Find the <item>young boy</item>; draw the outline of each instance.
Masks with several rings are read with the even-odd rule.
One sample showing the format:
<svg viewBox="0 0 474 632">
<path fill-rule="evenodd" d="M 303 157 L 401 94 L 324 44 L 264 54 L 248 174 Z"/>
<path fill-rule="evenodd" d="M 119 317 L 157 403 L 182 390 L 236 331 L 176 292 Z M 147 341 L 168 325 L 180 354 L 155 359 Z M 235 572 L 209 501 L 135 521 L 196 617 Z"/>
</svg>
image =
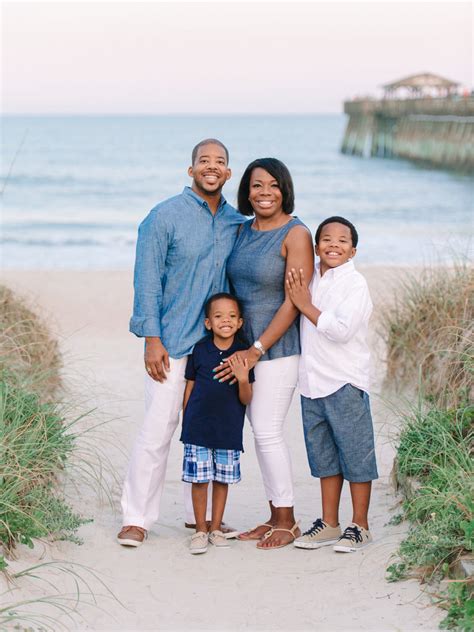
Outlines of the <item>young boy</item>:
<svg viewBox="0 0 474 632">
<path fill-rule="evenodd" d="M 187 381 L 185 390 L 183 408 L 183 425 L 181 440 L 184 444 L 183 481 L 192 483 L 192 498 L 197 532 L 190 538 L 190 554 L 206 553 L 208 542 L 219 548 L 229 547 L 221 528 L 229 484 L 240 482 L 240 453 L 243 449 L 242 439 L 245 409 L 252 397 L 253 370 L 249 371 L 248 362 L 235 353 L 249 347 L 238 340 L 236 336 L 243 323 L 241 305 L 237 298 L 227 293 L 219 293 L 210 297 L 205 306 L 205 326 L 211 332 L 211 336 L 197 343 L 187 363 L 185 375 Z M 228 357 L 237 383 L 221 382 L 217 380 L 213 369 Z M 212 496 L 212 516 L 209 532 L 206 517 L 208 486 L 213 481 Z"/>
<path fill-rule="evenodd" d="M 320 260 L 309 288 L 301 271 L 291 270 L 288 275 L 287 286 L 292 301 L 301 313 L 301 342 L 302 350 L 299 374 L 305 441 L 311 474 L 320 479 L 322 498 L 322 518 L 317 518 L 311 527 L 294 543 L 296 547 L 313 549 L 335 543 L 334 550 L 338 552 L 354 552 L 372 542 L 368 522 L 368 512 L 372 480 L 378 478 L 375 458 L 373 429 L 368 397 L 369 381 L 369 350 L 367 342 L 367 331 L 372 305 L 366 281 L 355 269 L 352 259 L 355 255 L 358 241 L 357 231 L 351 222 L 341 217 L 330 217 L 321 223 L 315 234 L 315 251 Z M 353 510 L 352 521 L 342 534 L 339 522 L 339 504 L 344 479 L 349 481 Z"/>
</svg>

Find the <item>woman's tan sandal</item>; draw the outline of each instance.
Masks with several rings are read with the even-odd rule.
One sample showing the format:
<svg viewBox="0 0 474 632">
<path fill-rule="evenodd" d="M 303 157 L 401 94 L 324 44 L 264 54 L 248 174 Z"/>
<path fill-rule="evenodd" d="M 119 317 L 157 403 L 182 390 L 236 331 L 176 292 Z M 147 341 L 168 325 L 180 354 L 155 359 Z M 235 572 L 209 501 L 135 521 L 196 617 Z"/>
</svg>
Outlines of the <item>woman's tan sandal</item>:
<svg viewBox="0 0 474 632">
<path fill-rule="evenodd" d="M 276 532 L 285 532 L 290 533 L 293 539 L 286 543 L 268 547 L 256 545 L 258 549 L 263 550 L 269 550 L 281 548 L 293 543 L 298 536 L 295 532 L 299 530 L 299 521 L 297 521 L 291 529 L 273 527 L 265 534 L 261 540 L 262 542 L 267 540 Z"/>
<path fill-rule="evenodd" d="M 267 523 L 261 523 L 252 529 L 242 533 L 237 536 L 237 539 L 244 541 L 251 541 L 260 540 L 270 531 L 268 531 L 264 534 L 260 536 L 255 537 L 250 537 L 246 535 L 251 533 L 262 527 L 266 527 L 270 530 L 273 528 L 271 524 Z"/>
</svg>

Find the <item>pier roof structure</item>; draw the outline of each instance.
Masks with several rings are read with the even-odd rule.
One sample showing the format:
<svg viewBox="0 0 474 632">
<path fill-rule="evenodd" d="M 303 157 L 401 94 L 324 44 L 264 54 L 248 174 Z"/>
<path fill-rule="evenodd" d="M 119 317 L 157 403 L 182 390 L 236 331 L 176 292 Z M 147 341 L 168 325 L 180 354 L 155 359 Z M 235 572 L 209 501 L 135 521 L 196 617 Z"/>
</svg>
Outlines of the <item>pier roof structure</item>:
<svg viewBox="0 0 474 632">
<path fill-rule="evenodd" d="M 460 83 L 432 73 L 421 73 L 406 77 L 397 81 L 385 84 L 382 86 L 385 92 L 385 98 L 394 98 L 403 92 L 406 95 L 417 98 L 425 96 L 444 96 L 455 92 L 460 85 Z"/>
</svg>

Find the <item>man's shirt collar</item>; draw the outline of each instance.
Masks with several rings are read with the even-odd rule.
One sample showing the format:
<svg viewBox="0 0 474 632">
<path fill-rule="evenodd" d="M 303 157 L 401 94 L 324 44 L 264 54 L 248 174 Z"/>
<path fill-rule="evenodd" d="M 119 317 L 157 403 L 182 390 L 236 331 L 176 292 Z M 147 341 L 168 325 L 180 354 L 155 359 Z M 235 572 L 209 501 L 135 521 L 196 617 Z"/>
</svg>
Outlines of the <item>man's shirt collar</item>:
<svg viewBox="0 0 474 632">
<path fill-rule="evenodd" d="M 207 209 L 209 208 L 208 203 L 202 198 L 189 186 L 185 186 L 183 190 L 183 194 L 192 197 L 196 201 L 203 207 Z M 227 203 L 225 198 L 221 192 L 220 202 L 219 200 L 218 211 Z"/>
</svg>

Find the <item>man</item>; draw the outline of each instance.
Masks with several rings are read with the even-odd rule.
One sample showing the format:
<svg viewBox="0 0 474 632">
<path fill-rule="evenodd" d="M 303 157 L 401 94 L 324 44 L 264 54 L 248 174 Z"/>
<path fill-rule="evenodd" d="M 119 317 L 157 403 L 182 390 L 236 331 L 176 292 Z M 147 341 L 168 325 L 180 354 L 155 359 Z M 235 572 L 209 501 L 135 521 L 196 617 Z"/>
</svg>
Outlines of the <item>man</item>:
<svg viewBox="0 0 474 632">
<path fill-rule="evenodd" d="M 245 220 L 221 195 L 222 188 L 231 175 L 226 147 L 217 139 L 205 139 L 194 148 L 188 174 L 192 179 L 192 186 L 184 188 L 184 192 L 155 206 L 139 227 L 134 278 L 135 299 L 130 329 L 135 335 L 145 338 L 145 419 L 134 446 L 122 495 L 123 527 L 117 537 L 119 544 L 137 547 L 142 544 L 149 529 L 158 518 L 171 439 L 178 424 L 178 417 L 182 406 L 185 383 L 184 375 L 187 357 L 198 340 L 205 334 L 203 305 L 210 295 L 227 290 L 226 261 L 233 247 L 239 225 Z M 188 522 L 194 522 L 189 484 L 185 502 Z"/>
</svg>

